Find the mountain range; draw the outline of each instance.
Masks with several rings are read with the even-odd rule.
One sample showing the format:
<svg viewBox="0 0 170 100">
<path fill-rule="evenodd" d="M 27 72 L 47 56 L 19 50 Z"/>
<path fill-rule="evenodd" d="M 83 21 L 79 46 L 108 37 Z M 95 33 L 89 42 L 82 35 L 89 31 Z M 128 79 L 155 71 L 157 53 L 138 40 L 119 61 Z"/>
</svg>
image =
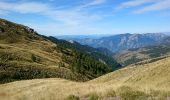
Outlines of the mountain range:
<svg viewBox="0 0 170 100">
<path fill-rule="evenodd" d="M 120 34 L 111 36 L 103 37 L 96 39 L 92 38 L 78 39 L 73 38 L 72 40 L 76 41 L 82 44 L 91 46 L 97 48 L 101 47 L 104 48 L 105 48 L 113 52 L 121 51 L 122 50 L 127 49 L 138 48 L 147 46 L 156 44 L 161 42 L 164 38 L 168 37 L 168 35 L 161 33 L 153 33 L 137 34 L 133 34 L 127 33 L 125 34 Z"/>
<path fill-rule="evenodd" d="M 92 38 L 88 39 L 81 37 L 81 39 L 58 39 L 52 36 L 47 36 L 41 35 L 33 29 L 27 26 L 8 21 L 4 19 L 0 19 L 0 100 L 169 100 L 170 94 L 170 38 L 168 35 L 160 33 L 132 34 L 122 34 L 98 38 Z"/>
<path fill-rule="evenodd" d="M 153 33 L 137 34 L 133 34 L 127 33 L 125 34 L 120 34 L 111 36 L 103 37 L 97 39 L 91 38 L 81 38 L 73 39 L 69 38 L 64 40 L 71 41 L 76 41 L 84 45 L 88 45 L 93 47 L 104 52 L 108 55 L 113 55 L 111 56 L 118 61 L 121 65 L 125 66 L 131 64 L 137 63 L 142 61 L 152 59 L 154 58 L 166 56 L 170 54 L 170 38 L 168 34 L 169 33 Z"/>
</svg>

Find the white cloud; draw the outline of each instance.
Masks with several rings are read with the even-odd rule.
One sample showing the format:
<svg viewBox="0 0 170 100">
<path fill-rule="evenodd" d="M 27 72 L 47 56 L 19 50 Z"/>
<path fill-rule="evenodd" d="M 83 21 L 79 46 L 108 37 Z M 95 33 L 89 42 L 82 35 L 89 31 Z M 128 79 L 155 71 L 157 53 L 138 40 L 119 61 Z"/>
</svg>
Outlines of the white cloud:
<svg viewBox="0 0 170 100">
<path fill-rule="evenodd" d="M 96 5 L 98 5 L 104 2 L 106 0 L 95 0 L 91 2 L 84 5 L 82 8 L 79 6 L 69 9 L 67 7 L 67 9 L 60 7 L 55 7 L 48 4 L 45 4 L 37 2 L 18 2 L 14 3 L 4 2 L 0 2 L 0 14 L 1 12 L 1 11 L 11 13 L 16 12 L 14 13 L 28 14 L 26 13 L 33 14 L 39 14 L 47 17 L 54 20 L 55 24 L 49 24 L 45 26 L 40 25 L 30 25 L 36 27 L 36 29 L 41 30 L 45 30 L 42 32 L 48 32 L 50 33 L 55 32 L 55 34 L 57 29 L 57 32 L 61 32 L 62 33 L 67 30 L 69 32 L 73 32 L 77 33 L 83 30 L 84 30 L 84 32 L 88 30 L 89 31 L 93 30 L 93 29 L 87 27 L 92 23 L 101 19 L 102 17 L 102 16 L 97 14 L 93 14 L 88 11 L 84 10 L 84 7 L 88 7 Z M 83 12 L 82 10 L 83 8 Z M 39 29 L 38 27 L 39 26 Z M 51 31 L 52 30 L 54 31 Z"/>
<path fill-rule="evenodd" d="M 47 16 L 53 19 L 62 23 L 62 24 L 66 24 L 72 26 L 76 25 L 75 26 L 83 24 L 88 24 L 88 23 L 96 21 L 101 19 L 101 16 L 99 16 L 96 14 L 91 14 L 87 12 L 83 12 L 75 10 L 57 10 L 59 11 L 55 10 L 57 11 L 50 11 L 45 13 Z"/>
<path fill-rule="evenodd" d="M 51 23 L 41 24 L 37 25 L 39 24 L 32 22 L 34 23 L 24 23 L 24 24 L 29 26 L 35 29 L 42 34 L 47 35 L 46 33 L 48 33 L 48 35 L 52 35 L 53 36 L 57 35 L 70 34 L 74 35 L 79 34 L 84 34 L 89 35 L 93 33 L 94 34 L 102 34 L 107 33 L 107 30 L 109 29 L 103 28 L 99 28 L 92 25 L 82 25 L 84 24 L 80 25 L 73 26 L 71 25 L 63 24 Z"/>
<path fill-rule="evenodd" d="M 46 11 L 50 10 L 49 9 L 49 7 L 45 4 L 32 2 L 20 3 L 14 3 L 0 2 L 0 10 L 8 11 L 12 11 L 22 13 L 40 13 Z"/>
<path fill-rule="evenodd" d="M 0 10 L 3 11 L 10 12 L 27 13 L 36 13 L 47 16 L 48 17 L 52 18 L 63 23 L 69 24 L 71 25 L 76 24 L 80 24 L 82 22 L 88 22 L 99 19 L 99 16 L 98 16 L 94 14 L 89 14 L 87 10 L 87 12 L 81 12 L 81 10 L 80 8 L 76 8 L 76 7 L 72 9 L 57 9 L 57 7 L 53 8 L 50 6 L 46 4 L 38 3 L 34 2 L 30 2 L 14 3 L 0 2 Z M 92 5 L 99 4 L 100 1 L 100 3 L 104 0 L 96 0 L 88 4 L 88 6 Z"/>
<path fill-rule="evenodd" d="M 131 0 L 121 3 L 117 8 L 116 6 L 116 10 L 122 10 L 128 8 L 134 8 L 137 9 L 132 12 L 136 13 L 142 13 L 146 12 L 153 11 L 165 10 L 170 9 L 170 0 Z"/>
<path fill-rule="evenodd" d="M 91 2 L 87 3 L 83 5 L 82 6 L 82 7 L 86 7 L 99 5 L 105 3 L 107 1 L 105 0 L 94 0 Z"/>
<path fill-rule="evenodd" d="M 156 3 L 152 4 L 148 6 L 146 6 L 140 9 L 133 11 L 136 13 L 142 13 L 152 11 L 157 11 L 170 9 L 170 0 L 164 0 L 160 1 Z"/>
<path fill-rule="evenodd" d="M 131 1 L 127 1 L 120 4 L 116 9 L 121 9 L 133 7 L 140 6 L 144 4 L 156 2 L 159 0 L 129 0 Z"/>
</svg>

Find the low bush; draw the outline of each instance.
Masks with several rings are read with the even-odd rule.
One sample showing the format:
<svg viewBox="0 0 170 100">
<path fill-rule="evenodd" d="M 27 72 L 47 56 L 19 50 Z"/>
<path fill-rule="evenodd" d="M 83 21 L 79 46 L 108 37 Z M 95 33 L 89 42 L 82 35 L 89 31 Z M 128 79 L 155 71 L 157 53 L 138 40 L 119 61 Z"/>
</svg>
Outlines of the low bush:
<svg viewBox="0 0 170 100">
<path fill-rule="evenodd" d="M 88 96 L 88 100 L 98 100 L 99 98 L 98 94 L 96 93 L 90 93 Z"/>
<path fill-rule="evenodd" d="M 73 95 L 69 95 L 65 100 L 79 100 L 81 99 L 77 96 Z"/>
<path fill-rule="evenodd" d="M 117 89 L 118 97 L 119 95 L 121 99 L 124 100 L 147 100 L 148 96 L 148 95 L 141 91 L 135 90 L 131 88 L 126 86 L 123 86 Z"/>
</svg>

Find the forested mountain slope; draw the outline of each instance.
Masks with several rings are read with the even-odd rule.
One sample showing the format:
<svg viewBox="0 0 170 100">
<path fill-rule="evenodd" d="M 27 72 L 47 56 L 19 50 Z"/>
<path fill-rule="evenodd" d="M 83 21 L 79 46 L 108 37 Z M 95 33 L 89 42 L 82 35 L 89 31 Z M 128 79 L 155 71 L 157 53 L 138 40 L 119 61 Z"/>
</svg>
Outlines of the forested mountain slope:
<svg viewBox="0 0 170 100">
<path fill-rule="evenodd" d="M 140 62 L 146 60 L 153 59 L 157 59 L 158 57 L 158 59 L 165 56 L 169 56 L 170 54 L 170 38 L 169 37 L 165 38 L 165 39 L 161 41 L 161 43 L 155 45 L 143 47 L 142 48 L 130 49 L 123 50 L 116 53 L 115 52 L 114 59 L 115 59 L 120 63 L 125 66 L 125 65 L 134 64 L 138 62 Z"/>
<path fill-rule="evenodd" d="M 94 51 L 96 49 L 89 47 L 85 47 L 79 44 L 73 44 L 69 42 L 55 39 L 53 38 L 40 35 L 35 31 L 29 27 L 14 23 L 8 21 L 3 19 L 0 19 L 0 83 L 8 82 L 18 80 L 40 78 L 52 78 L 56 77 L 69 79 L 79 81 L 84 81 L 95 78 L 102 75 L 112 71 L 120 67 L 120 66 L 116 61 L 111 58 L 100 52 Z M 89 50 L 93 54 L 88 54 Z M 88 49 L 83 49 L 83 48 L 87 48 Z M 76 46 L 79 45 L 79 47 Z"/>
</svg>

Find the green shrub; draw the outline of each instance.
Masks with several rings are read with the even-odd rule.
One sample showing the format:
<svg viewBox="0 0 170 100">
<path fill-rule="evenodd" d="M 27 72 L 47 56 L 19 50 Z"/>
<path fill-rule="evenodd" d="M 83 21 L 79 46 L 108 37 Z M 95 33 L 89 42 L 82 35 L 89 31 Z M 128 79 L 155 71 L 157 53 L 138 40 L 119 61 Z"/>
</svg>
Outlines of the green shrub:
<svg viewBox="0 0 170 100">
<path fill-rule="evenodd" d="M 90 93 L 88 96 L 88 100 L 98 100 L 99 98 L 98 94 L 96 93 Z"/>
<path fill-rule="evenodd" d="M 77 96 L 73 95 L 69 95 L 66 99 L 67 100 L 79 100 L 81 99 Z"/>
<path fill-rule="evenodd" d="M 35 62 L 36 62 L 36 56 L 32 54 L 31 57 L 32 61 Z"/>
<path fill-rule="evenodd" d="M 0 27 L 0 33 L 5 32 L 4 28 L 2 27 Z"/>
<path fill-rule="evenodd" d="M 58 64 L 59 68 L 61 67 L 65 67 L 64 63 L 63 62 L 59 62 Z"/>
<path fill-rule="evenodd" d="M 118 89 L 117 90 L 118 95 L 119 95 L 122 100 L 146 100 L 148 97 L 148 95 L 141 91 L 135 90 L 131 88 L 126 86 L 123 86 Z"/>
<path fill-rule="evenodd" d="M 32 53 L 31 58 L 33 62 L 38 62 L 36 63 L 40 62 L 40 58 L 36 56 L 33 54 Z"/>
</svg>

